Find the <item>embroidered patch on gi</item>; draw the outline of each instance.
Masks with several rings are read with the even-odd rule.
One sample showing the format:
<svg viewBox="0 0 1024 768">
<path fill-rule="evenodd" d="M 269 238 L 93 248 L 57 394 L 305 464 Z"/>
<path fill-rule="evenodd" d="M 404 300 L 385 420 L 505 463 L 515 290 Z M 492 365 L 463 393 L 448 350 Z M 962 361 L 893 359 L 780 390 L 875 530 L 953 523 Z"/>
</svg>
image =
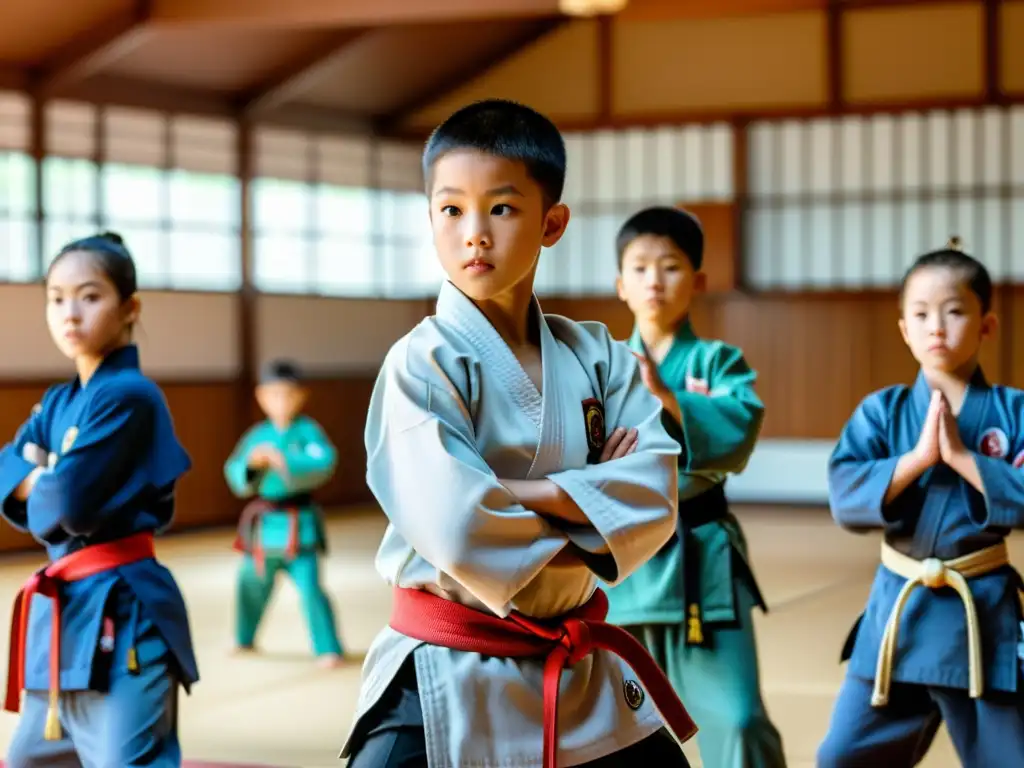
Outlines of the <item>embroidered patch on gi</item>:
<svg viewBox="0 0 1024 768">
<path fill-rule="evenodd" d="M 65 433 L 62 441 L 61 452 L 62 455 L 67 453 L 73 445 L 78 435 L 78 428 L 72 425 Z"/>
<path fill-rule="evenodd" d="M 1000 428 L 992 428 L 985 431 L 982 435 L 979 442 L 979 452 L 984 455 L 993 458 L 1005 458 L 1009 450 L 1009 442 L 1006 434 Z"/>
<path fill-rule="evenodd" d="M 592 456 L 596 456 L 605 446 L 605 423 L 603 407 L 597 399 L 591 398 L 582 402 L 588 446 Z"/>
<path fill-rule="evenodd" d="M 1013 468 L 1017 469 L 1021 469 L 1024 465 L 1024 450 L 1022 450 L 1013 460 L 1012 464 Z"/>
<path fill-rule="evenodd" d="M 630 708 L 635 711 L 641 707 L 645 699 L 645 694 L 641 686 L 636 682 L 632 680 L 625 680 L 623 684 L 623 692 L 625 701 Z"/>
</svg>

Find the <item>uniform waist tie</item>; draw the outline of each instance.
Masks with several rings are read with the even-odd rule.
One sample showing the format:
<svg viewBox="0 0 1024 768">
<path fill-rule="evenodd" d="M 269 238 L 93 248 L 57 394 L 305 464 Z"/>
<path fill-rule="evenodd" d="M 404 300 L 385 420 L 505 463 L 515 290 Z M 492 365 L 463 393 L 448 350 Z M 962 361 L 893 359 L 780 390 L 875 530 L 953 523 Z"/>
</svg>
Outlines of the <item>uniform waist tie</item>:
<svg viewBox="0 0 1024 768">
<path fill-rule="evenodd" d="M 643 646 L 627 631 L 603 621 L 608 611 L 608 598 L 599 589 L 585 605 L 565 616 L 550 620 L 531 619 L 515 612 L 504 619 L 445 599 L 421 590 L 396 588 L 390 624 L 395 631 L 430 644 L 456 650 L 506 658 L 544 657 L 543 688 L 543 768 L 556 768 L 557 748 L 557 702 L 562 669 L 577 663 L 598 648 L 617 654 L 632 667 L 668 725 L 681 741 L 687 741 L 698 730 L 666 677 Z"/>
<path fill-rule="evenodd" d="M 883 541 L 881 552 L 881 562 L 886 569 L 906 580 L 897 596 L 884 630 L 879 652 L 871 706 L 882 707 L 888 703 L 900 619 L 908 598 L 919 585 L 936 590 L 948 586 L 955 590 L 961 599 L 965 611 L 968 642 L 969 692 L 970 698 L 978 698 L 983 694 L 984 682 L 981 648 L 981 636 L 976 607 L 968 583 L 969 579 L 987 574 L 1009 564 L 1008 548 L 1005 542 L 947 561 L 936 558 L 917 560 L 899 552 Z"/>
<path fill-rule="evenodd" d="M 265 561 L 266 555 L 262 542 L 262 519 L 265 514 L 276 512 L 282 512 L 288 515 L 288 535 L 285 552 L 286 561 L 292 561 L 297 557 L 299 548 L 299 516 L 300 510 L 298 506 L 282 506 L 278 503 L 258 499 L 246 505 L 240 518 L 234 549 L 241 552 L 247 552 L 252 555 L 256 572 L 261 577 L 265 575 Z"/>
<path fill-rule="evenodd" d="M 154 537 L 150 531 L 114 541 L 85 547 L 54 562 L 35 573 L 23 586 L 16 596 L 12 616 L 5 710 L 16 713 L 20 711 L 20 696 L 25 684 L 25 653 L 29 614 L 33 596 L 37 594 L 49 598 L 52 606 L 49 664 L 49 701 L 44 736 L 46 740 L 55 741 L 61 739 L 61 729 L 59 720 L 61 628 L 60 586 L 65 583 L 75 582 L 115 568 L 155 557 Z"/>
</svg>

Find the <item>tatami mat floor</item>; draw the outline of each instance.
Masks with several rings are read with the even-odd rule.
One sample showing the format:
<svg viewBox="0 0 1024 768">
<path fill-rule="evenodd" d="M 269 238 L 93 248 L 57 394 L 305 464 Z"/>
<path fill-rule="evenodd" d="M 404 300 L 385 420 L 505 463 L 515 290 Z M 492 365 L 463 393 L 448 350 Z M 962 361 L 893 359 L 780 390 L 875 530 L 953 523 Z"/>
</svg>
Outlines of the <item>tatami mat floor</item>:
<svg viewBox="0 0 1024 768">
<path fill-rule="evenodd" d="M 202 678 L 192 695 L 181 702 L 181 732 L 186 756 L 193 759 L 271 764 L 299 768 L 339 767 L 336 755 L 353 715 L 359 677 L 359 660 L 347 668 L 325 672 L 314 665 L 309 654 L 306 631 L 294 588 L 283 578 L 260 635 L 261 656 L 231 656 L 234 577 L 238 558 L 230 549 L 230 530 L 171 536 L 160 541 L 159 554 L 181 583 L 190 609 Z M 750 540 L 756 570 L 772 612 L 768 616 L 757 615 L 763 685 L 771 713 L 782 733 L 791 768 L 811 768 L 844 670 L 836 661 L 844 638 L 865 599 L 877 560 L 878 537 L 850 535 L 837 529 L 825 511 L 814 509 L 745 508 L 739 512 Z M 389 593 L 373 570 L 373 556 L 384 527 L 384 517 L 375 509 L 345 509 L 330 514 L 330 553 L 324 578 L 336 602 L 345 645 L 360 656 L 389 615 Z M 0 560 L 0 594 L 11 595 L 41 558 L 11 555 Z M 923 765 L 929 768 L 951 768 L 959 764 L 943 732 Z M 0 751 L 5 752 L 17 720 L 13 714 L 0 715 Z M 6 658 L 7 631 L 0 631 L 0 658 Z M 0 617 L 8 626 L 10 603 L 0 609 Z M 1024 544 L 1013 540 L 1014 554 L 1024 556 Z"/>
</svg>

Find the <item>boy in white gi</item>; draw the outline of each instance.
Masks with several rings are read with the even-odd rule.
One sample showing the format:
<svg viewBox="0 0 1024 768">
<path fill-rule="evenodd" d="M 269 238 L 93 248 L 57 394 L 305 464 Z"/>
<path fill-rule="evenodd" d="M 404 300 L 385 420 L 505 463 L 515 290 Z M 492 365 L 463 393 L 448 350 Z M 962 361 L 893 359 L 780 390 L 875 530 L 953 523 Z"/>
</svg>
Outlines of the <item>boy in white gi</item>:
<svg viewBox="0 0 1024 768">
<path fill-rule="evenodd" d="M 365 435 L 369 484 L 390 521 L 377 557 L 378 571 L 396 590 L 391 624 L 377 637 L 367 657 L 355 727 L 343 750 L 351 768 L 559 766 L 687 766 L 680 747 L 665 727 L 654 703 L 681 740 L 696 730 L 665 677 L 637 640 L 603 621 L 608 603 L 596 580 L 619 583 L 661 548 L 675 530 L 679 448 L 658 400 L 645 388 L 635 357 L 602 326 L 543 314 L 532 289 L 541 247 L 553 247 L 568 225 L 569 209 L 559 202 L 566 172 L 563 139 L 551 121 L 522 105 L 493 100 L 467 106 L 442 123 L 427 143 L 423 160 L 435 246 L 449 280 L 442 287 L 436 312 L 391 348 L 372 396 Z"/>
</svg>

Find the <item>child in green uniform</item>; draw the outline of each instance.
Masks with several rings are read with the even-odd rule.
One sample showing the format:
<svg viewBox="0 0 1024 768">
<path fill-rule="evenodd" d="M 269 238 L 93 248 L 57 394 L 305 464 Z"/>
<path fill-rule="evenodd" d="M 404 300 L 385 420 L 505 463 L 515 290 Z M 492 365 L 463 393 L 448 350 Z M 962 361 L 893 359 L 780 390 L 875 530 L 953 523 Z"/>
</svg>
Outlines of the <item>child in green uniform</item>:
<svg viewBox="0 0 1024 768">
<path fill-rule="evenodd" d="M 225 465 L 225 477 L 232 491 L 241 498 L 257 497 L 243 511 L 236 548 L 244 553 L 237 586 L 236 642 L 240 651 L 252 650 L 257 629 L 272 592 L 278 571 L 286 570 L 299 590 L 309 627 L 314 652 L 323 666 L 337 666 L 344 659 L 331 603 L 320 582 L 319 557 L 327 550 L 321 512 L 309 495 L 329 481 L 336 467 L 336 450 L 316 422 L 301 413 L 309 394 L 295 364 L 277 360 L 267 367 L 256 390 L 257 400 L 267 419 L 246 432 Z"/>
<path fill-rule="evenodd" d="M 754 389 L 756 374 L 748 367 L 740 350 L 721 341 L 701 339 L 695 333 L 688 314 L 693 296 L 704 288 L 703 259 L 704 237 L 700 222 L 686 211 L 659 206 L 638 212 L 622 226 L 617 239 L 619 265 L 618 294 L 634 314 L 636 325 L 629 343 L 640 360 L 645 384 L 663 401 L 666 412 L 682 425 L 682 450 L 679 463 L 679 519 L 677 533 L 656 556 L 608 594 L 612 605 L 608 620 L 629 628 L 659 662 L 688 706 L 700 730 L 696 738 L 705 768 L 778 768 L 785 765 L 780 735 L 769 719 L 760 693 L 757 655 L 751 614 L 754 606 L 767 610 L 748 562 L 746 543 L 737 519 L 729 512 L 723 487 L 728 474 L 742 471 L 751 455 L 763 421 L 764 408 Z"/>
</svg>

